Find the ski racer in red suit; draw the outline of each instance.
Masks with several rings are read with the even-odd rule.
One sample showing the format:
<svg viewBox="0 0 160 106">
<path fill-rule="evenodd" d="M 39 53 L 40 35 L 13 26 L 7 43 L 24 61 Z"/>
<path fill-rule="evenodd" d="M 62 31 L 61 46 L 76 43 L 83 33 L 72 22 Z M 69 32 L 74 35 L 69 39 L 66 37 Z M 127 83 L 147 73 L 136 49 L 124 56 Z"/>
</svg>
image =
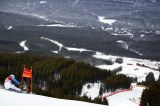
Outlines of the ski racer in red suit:
<svg viewBox="0 0 160 106">
<path fill-rule="evenodd" d="M 12 75 L 8 76 L 5 80 L 4 85 L 5 89 L 17 92 L 21 92 L 21 89 L 18 88 L 14 85 L 20 85 L 20 83 L 16 80 L 14 75 Z"/>
</svg>

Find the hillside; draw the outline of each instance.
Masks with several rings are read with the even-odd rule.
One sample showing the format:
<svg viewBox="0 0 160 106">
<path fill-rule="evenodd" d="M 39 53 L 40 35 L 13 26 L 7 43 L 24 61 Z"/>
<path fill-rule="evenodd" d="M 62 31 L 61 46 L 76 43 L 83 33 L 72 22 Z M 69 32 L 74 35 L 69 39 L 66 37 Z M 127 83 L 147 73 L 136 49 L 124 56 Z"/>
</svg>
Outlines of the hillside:
<svg viewBox="0 0 160 106">
<path fill-rule="evenodd" d="M 130 91 L 122 92 L 111 96 L 107 98 L 109 102 L 109 106 L 139 106 L 140 102 L 141 95 L 144 88 L 142 87 L 136 87 Z"/>
<path fill-rule="evenodd" d="M 73 106 L 104 106 L 102 105 L 101 105 L 90 103 L 83 102 L 70 100 L 59 99 L 48 97 L 38 95 L 30 94 L 24 94 L 18 93 L 7 91 L 3 89 L 0 89 L 0 106 L 22 106 L 20 105 L 27 106 L 64 106 L 68 105 Z"/>
</svg>

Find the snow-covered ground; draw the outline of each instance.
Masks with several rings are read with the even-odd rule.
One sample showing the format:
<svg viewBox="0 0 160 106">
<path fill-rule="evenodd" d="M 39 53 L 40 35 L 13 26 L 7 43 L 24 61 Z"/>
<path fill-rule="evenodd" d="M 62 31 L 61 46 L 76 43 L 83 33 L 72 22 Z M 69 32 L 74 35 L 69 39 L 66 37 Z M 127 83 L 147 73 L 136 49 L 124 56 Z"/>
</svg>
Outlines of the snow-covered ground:
<svg viewBox="0 0 160 106">
<path fill-rule="evenodd" d="M 109 106 L 139 106 L 141 95 L 144 88 L 142 87 L 136 87 L 134 88 L 130 91 L 121 92 L 111 96 L 107 97 L 109 104 Z"/>
<path fill-rule="evenodd" d="M 6 26 L 6 29 L 9 30 L 13 29 L 13 26 Z"/>
<path fill-rule="evenodd" d="M 155 31 L 156 34 L 160 34 L 160 31 Z"/>
<path fill-rule="evenodd" d="M 95 52 L 97 53 L 93 55 L 94 58 L 106 60 L 111 60 L 115 63 L 112 65 L 108 65 L 104 64 L 95 66 L 98 68 L 105 69 L 113 70 L 119 67 L 122 67 L 122 71 L 121 71 L 116 74 L 124 74 L 131 77 L 137 78 L 138 83 L 139 82 L 144 81 L 148 73 L 151 72 L 153 73 L 156 80 L 158 79 L 160 73 L 158 72 L 160 71 L 157 71 L 160 66 L 160 62 L 156 61 L 152 61 L 144 59 L 129 58 L 127 57 L 113 56 L 104 54 L 100 52 Z M 115 62 L 116 58 L 121 58 L 123 59 L 123 63 L 121 64 Z M 143 65 L 144 63 L 144 66 L 136 65 L 138 64 L 139 64 Z M 146 66 L 148 67 L 145 67 Z"/>
<path fill-rule="evenodd" d="M 60 52 L 58 51 L 50 51 L 56 54 L 58 54 Z"/>
<path fill-rule="evenodd" d="M 25 94 L 17 93 L 9 91 L 2 89 L 0 89 L 0 106 L 22 106 L 20 105 L 27 106 L 68 106 L 66 105 L 73 106 L 102 106 L 102 105 L 90 103 L 78 101 L 69 100 L 59 99 L 48 97 L 37 95 L 29 94 Z"/>
<path fill-rule="evenodd" d="M 116 41 L 119 45 L 119 46 L 125 49 L 128 49 L 128 46 L 126 42 L 122 40 L 118 40 Z"/>
<path fill-rule="evenodd" d="M 55 44 L 55 45 L 59 46 L 59 51 L 61 51 L 62 47 L 63 47 L 65 46 L 61 43 L 59 43 L 59 42 L 48 38 L 42 37 L 41 36 L 41 40 L 45 40 L 50 41 L 50 42 Z"/>
<path fill-rule="evenodd" d="M 27 40 L 22 41 L 20 42 L 20 46 L 25 50 L 23 51 L 28 51 L 29 49 L 26 45 Z"/>
<path fill-rule="evenodd" d="M 49 39 L 50 38 L 41 37 L 41 40 L 46 40 L 50 42 L 55 44 L 55 45 L 59 46 L 59 50 L 60 52 L 62 48 L 63 48 L 69 51 L 73 51 L 84 52 L 91 52 L 93 50 L 89 50 L 84 48 L 80 48 L 68 47 L 59 42 L 55 40 Z M 54 53 L 58 53 L 56 50 L 56 52 L 52 51 Z"/>
<path fill-rule="evenodd" d="M 118 68 L 121 67 L 122 67 L 122 71 L 118 72 L 118 74 L 124 74 L 131 77 L 137 78 L 138 83 L 139 82 L 144 81 L 148 73 L 151 72 L 154 74 L 156 80 L 157 80 L 159 76 L 159 72 L 158 69 L 160 66 L 160 62 L 156 61 L 152 61 L 144 59 L 138 59 L 125 57 L 117 56 L 107 55 L 103 53 L 97 51 L 81 48 L 68 47 L 57 41 L 48 38 L 42 37 L 41 36 L 41 40 L 46 40 L 50 42 L 55 44 L 55 45 L 59 46 L 59 50 L 57 51 L 52 51 L 52 52 L 57 54 L 63 48 L 69 51 L 73 51 L 86 52 L 95 52 L 92 57 L 93 57 L 97 59 L 107 60 L 111 60 L 115 63 L 113 65 L 109 65 L 105 64 L 98 65 L 96 66 L 97 68 L 113 70 Z M 122 44 L 123 47 L 127 49 L 128 47 L 125 41 L 119 40 L 116 42 Z M 117 58 L 121 58 L 123 59 L 123 63 L 121 64 L 115 62 L 115 61 Z M 139 64 L 143 65 L 145 66 L 136 65 Z M 136 52 L 138 51 L 134 51 L 132 52 Z M 139 55 L 141 55 L 140 52 Z"/>
<path fill-rule="evenodd" d="M 88 50 L 83 48 L 78 48 L 68 47 L 64 47 L 69 51 L 76 51 L 81 52 L 90 51 L 92 50 Z"/>
<path fill-rule="evenodd" d="M 49 20 L 46 16 L 43 16 L 35 14 L 31 13 L 33 14 L 27 14 L 30 15 L 34 17 L 42 19 L 46 21 L 50 21 Z M 42 4 L 45 4 L 45 1 L 41 1 L 38 3 Z M 46 2 L 47 4 L 47 1 Z M 37 24 L 37 26 L 38 26 L 38 25 Z"/>
<path fill-rule="evenodd" d="M 103 16 L 98 16 L 98 20 L 99 22 L 111 25 L 117 21 L 118 20 L 111 19 L 107 19 Z"/>
<path fill-rule="evenodd" d="M 40 1 L 40 4 L 46 4 L 48 2 L 46 1 Z"/>
<path fill-rule="evenodd" d="M 101 82 L 97 82 L 93 83 L 87 83 L 84 85 L 83 86 L 81 93 L 80 97 L 81 96 L 87 96 L 87 97 L 92 99 L 93 100 L 97 97 L 99 96 L 100 86 L 101 86 Z"/>
<path fill-rule="evenodd" d="M 70 23 L 68 24 L 52 24 L 42 25 L 44 24 L 40 25 L 36 25 L 38 26 L 42 26 L 51 27 L 61 27 L 64 28 L 62 27 L 67 28 L 78 28 L 79 27 L 79 28 L 81 27 L 76 25 L 71 23 Z"/>
</svg>

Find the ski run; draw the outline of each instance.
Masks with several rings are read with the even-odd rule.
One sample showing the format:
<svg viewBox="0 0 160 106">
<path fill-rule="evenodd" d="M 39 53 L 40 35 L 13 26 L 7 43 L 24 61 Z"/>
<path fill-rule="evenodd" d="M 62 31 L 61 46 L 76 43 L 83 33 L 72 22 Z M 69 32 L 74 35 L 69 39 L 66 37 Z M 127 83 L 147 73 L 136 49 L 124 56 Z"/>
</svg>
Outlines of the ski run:
<svg viewBox="0 0 160 106">
<path fill-rule="evenodd" d="M 68 106 L 66 105 L 73 106 L 104 106 L 102 105 L 96 104 L 84 102 L 71 100 L 67 100 L 54 98 L 42 96 L 38 95 L 30 94 L 17 93 L 5 90 L 0 88 L 0 106 L 22 106 L 20 105 L 25 106 Z"/>
</svg>

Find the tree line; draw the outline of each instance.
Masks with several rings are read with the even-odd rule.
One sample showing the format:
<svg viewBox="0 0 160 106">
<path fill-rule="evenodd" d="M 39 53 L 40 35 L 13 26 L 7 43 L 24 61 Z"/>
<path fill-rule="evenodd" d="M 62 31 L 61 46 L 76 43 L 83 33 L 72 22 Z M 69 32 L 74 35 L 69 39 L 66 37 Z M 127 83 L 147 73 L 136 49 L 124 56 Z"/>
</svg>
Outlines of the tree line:
<svg viewBox="0 0 160 106">
<path fill-rule="evenodd" d="M 111 71 L 102 70 L 93 67 L 88 64 L 87 64 L 80 62 L 76 62 L 73 60 L 69 60 L 62 58 L 50 56 L 26 55 L 28 54 L 10 54 L 6 53 L 4 54 L 0 54 L 0 84 L 3 84 L 6 77 L 10 75 L 10 74 L 14 74 L 19 81 L 21 81 L 22 72 L 25 63 L 28 67 L 32 66 L 33 68 L 33 92 L 37 94 L 44 95 L 52 97 L 62 98 L 78 100 L 86 101 L 91 102 L 95 102 L 104 104 L 104 102 L 99 102 L 96 97 L 96 99 L 92 101 L 91 99 L 87 99 L 84 97 L 74 96 L 76 95 L 80 95 L 83 84 L 87 83 L 88 82 L 94 82 L 98 80 L 101 80 L 111 75 Z"/>
<path fill-rule="evenodd" d="M 75 61 L 70 59 L 70 60 L 58 57 L 50 56 L 33 55 L 29 54 L 15 54 L 1 53 L 0 56 L 0 84 L 3 84 L 6 77 L 10 75 L 10 74 L 14 74 L 19 81 L 21 81 L 22 71 L 25 63 L 28 67 L 32 66 L 33 70 L 33 93 L 34 93 L 51 97 L 62 98 L 67 99 L 78 100 L 96 103 L 103 104 L 108 104 L 107 100 L 103 101 L 99 98 L 95 98 L 95 100 L 91 100 L 90 98 L 83 97 L 79 97 L 80 94 L 83 86 L 86 83 L 92 83 L 98 81 L 103 81 L 105 85 L 105 89 L 111 90 L 113 91 L 119 88 L 129 88 L 131 80 L 127 76 L 123 75 L 116 75 L 108 70 L 103 70 L 93 67 L 89 64 L 87 64 L 80 62 L 75 62 Z"/>
<path fill-rule="evenodd" d="M 160 77 L 159 75 L 159 79 L 156 81 L 154 77 L 154 74 L 153 73 L 149 73 L 146 77 L 146 80 L 145 81 L 140 84 L 142 84 L 146 86 L 146 88 L 143 92 L 141 98 L 141 104 L 140 102 L 141 106 L 160 106 L 160 94 L 159 96 L 160 92 Z"/>
</svg>

